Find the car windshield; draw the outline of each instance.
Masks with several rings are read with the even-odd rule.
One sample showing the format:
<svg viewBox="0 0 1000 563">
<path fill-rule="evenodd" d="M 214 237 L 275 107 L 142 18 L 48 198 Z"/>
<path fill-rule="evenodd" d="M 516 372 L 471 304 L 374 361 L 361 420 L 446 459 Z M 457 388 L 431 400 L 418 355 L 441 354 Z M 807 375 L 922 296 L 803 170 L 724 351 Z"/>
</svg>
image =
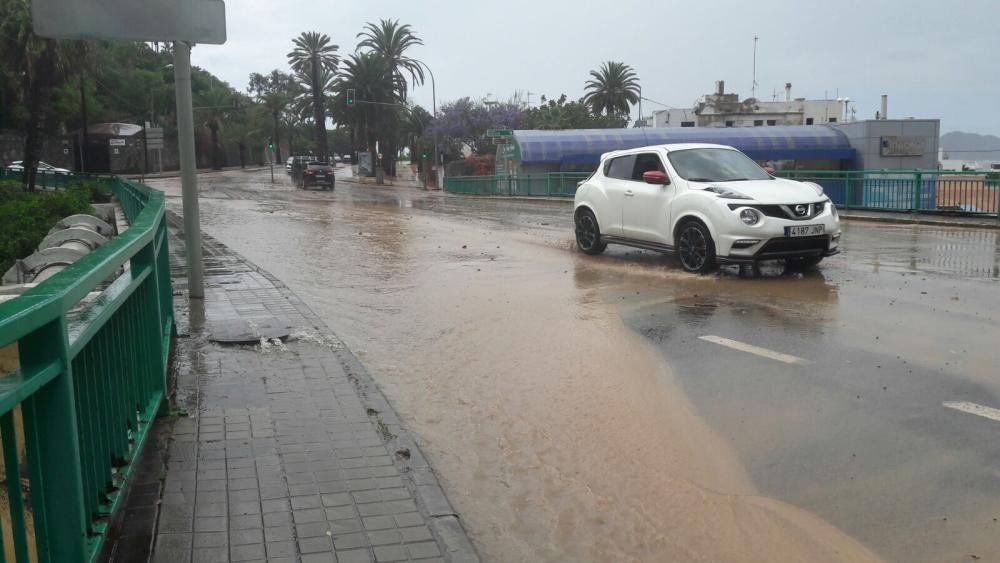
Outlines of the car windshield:
<svg viewBox="0 0 1000 563">
<path fill-rule="evenodd" d="M 668 152 L 668 157 L 677 174 L 686 180 L 701 182 L 720 182 L 750 180 L 764 180 L 773 179 L 763 169 L 747 156 L 736 150 L 720 148 L 697 148 Z"/>
</svg>

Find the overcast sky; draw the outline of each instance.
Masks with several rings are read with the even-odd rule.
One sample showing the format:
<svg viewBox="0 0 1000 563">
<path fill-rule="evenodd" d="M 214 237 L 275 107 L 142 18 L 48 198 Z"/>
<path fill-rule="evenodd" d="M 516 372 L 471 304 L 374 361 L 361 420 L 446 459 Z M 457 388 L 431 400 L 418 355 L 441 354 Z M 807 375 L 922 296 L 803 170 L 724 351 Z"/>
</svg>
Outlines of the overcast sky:
<svg viewBox="0 0 1000 563">
<path fill-rule="evenodd" d="M 1000 135 L 1000 30 L 1000 0 L 829 0 L 718 0 L 712 1 L 616 0 L 597 3 L 580 0 L 504 0 L 495 2 L 427 0 L 370 0 L 362 3 L 321 0 L 227 0 L 228 43 L 221 46 L 197 46 L 192 61 L 244 90 L 249 73 L 287 68 L 286 57 L 298 32 L 313 30 L 328 33 L 344 55 L 355 50 L 357 34 L 365 23 L 391 17 L 410 24 L 426 44 L 411 53 L 428 64 L 436 75 L 438 104 L 462 97 L 508 99 L 516 90 L 532 92 L 531 101 L 536 105 L 540 95 L 580 97 L 589 71 L 607 60 L 622 61 L 636 68 L 646 97 L 676 107 L 690 107 L 699 95 L 711 92 L 715 80 L 725 79 L 728 91 L 747 98 L 751 93 L 754 34 L 759 36 L 757 56 L 757 97 L 769 101 L 776 90 L 781 100 L 785 81 L 793 83 L 793 97 L 851 97 L 859 119 L 873 117 L 883 94 L 889 94 L 889 117 L 941 118 L 942 133 L 954 130 Z M 412 92 L 414 101 L 431 110 L 430 81 Z M 660 106 L 644 101 L 645 114 Z"/>
</svg>

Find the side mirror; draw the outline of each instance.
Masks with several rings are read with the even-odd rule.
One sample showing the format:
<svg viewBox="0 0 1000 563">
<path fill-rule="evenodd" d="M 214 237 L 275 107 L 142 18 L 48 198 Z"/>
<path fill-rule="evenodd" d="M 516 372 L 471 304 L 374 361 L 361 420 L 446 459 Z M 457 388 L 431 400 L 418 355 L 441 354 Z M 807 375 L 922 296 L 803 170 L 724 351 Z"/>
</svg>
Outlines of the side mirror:
<svg viewBox="0 0 1000 563">
<path fill-rule="evenodd" d="M 662 185 L 669 185 L 669 180 L 667 176 L 664 172 L 658 171 L 648 171 L 643 173 L 643 179 L 647 184 Z"/>
</svg>

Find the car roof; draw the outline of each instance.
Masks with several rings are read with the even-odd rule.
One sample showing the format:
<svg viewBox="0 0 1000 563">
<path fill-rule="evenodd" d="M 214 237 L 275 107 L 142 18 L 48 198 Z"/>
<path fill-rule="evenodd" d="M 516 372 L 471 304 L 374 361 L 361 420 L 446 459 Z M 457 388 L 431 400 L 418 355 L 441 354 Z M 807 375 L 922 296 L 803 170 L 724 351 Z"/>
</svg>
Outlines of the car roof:
<svg viewBox="0 0 1000 563">
<path fill-rule="evenodd" d="M 685 150 L 705 148 L 711 148 L 733 150 L 739 150 L 731 146 L 718 144 L 704 143 L 672 143 L 668 144 L 660 144 L 613 151 L 602 154 L 601 159 L 603 161 L 608 158 L 616 156 L 621 156 L 653 151 L 660 149 L 667 152 Z"/>
</svg>

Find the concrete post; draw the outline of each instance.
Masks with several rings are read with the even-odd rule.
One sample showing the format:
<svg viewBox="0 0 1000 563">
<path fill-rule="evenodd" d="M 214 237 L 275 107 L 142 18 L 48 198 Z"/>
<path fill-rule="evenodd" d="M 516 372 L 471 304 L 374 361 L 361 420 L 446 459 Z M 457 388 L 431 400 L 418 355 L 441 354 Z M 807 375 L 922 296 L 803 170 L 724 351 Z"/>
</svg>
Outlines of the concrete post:
<svg viewBox="0 0 1000 563">
<path fill-rule="evenodd" d="M 174 68 L 178 134 L 179 156 L 182 181 L 182 199 L 187 268 L 189 298 L 204 298 L 204 292 L 202 252 L 195 156 L 190 57 L 191 46 L 183 42 L 174 42 Z"/>
</svg>

